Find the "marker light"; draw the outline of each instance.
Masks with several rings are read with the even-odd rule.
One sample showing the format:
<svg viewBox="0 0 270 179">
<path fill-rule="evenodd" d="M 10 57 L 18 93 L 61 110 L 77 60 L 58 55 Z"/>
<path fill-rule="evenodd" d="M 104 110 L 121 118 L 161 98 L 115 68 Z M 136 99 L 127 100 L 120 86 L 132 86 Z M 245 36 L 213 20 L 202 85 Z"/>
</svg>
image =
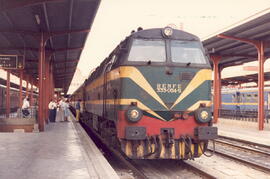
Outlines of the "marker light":
<svg viewBox="0 0 270 179">
<path fill-rule="evenodd" d="M 130 111 L 130 117 L 133 118 L 138 118 L 139 114 L 139 111 L 135 109 L 134 109 Z"/>
<path fill-rule="evenodd" d="M 207 119 L 209 114 L 208 113 L 207 111 L 202 111 L 201 114 L 200 114 L 202 119 L 205 120 Z"/>
<path fill-rule="evenodd" d="M 211 121 L 212 120 L 212 116 L 210 115 L 211 113 L 209 108 L 201 108 L 197 109 L 195 113 L 195 117 L 197 121 L 197 122 L 202 123 L 206 123 Z"/>
<path fill-rule="evenodd" d="M 165 27 L 163 30 L 163 34 L 167 37 L 168 37 L 172 36 L 173 32 L 173 29 L 170 27 Z"/>
<path fill-rule="evenodd" d="M 126 113 L 127 119 L 128 121 L 133 122 L 138 122 L 142 117 L 142 112 L 139 108 L 135 106 L 131 106 L 131 108 L 130 106 Z"/>
</svg>

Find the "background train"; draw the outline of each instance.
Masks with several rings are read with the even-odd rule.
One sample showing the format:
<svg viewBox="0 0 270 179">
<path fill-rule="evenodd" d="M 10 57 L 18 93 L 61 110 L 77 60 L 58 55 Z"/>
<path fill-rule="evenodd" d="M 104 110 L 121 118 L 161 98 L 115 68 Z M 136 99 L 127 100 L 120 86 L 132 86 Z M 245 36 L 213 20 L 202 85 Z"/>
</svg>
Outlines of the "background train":
<svg viewBox="0 0 270 179">
<path fill-rule="evenodd" d="M 139 30 L 133 33 L 120 43 L 106 59 L 101 63 L 85 82 L 72 96 L 72 100 L 75 101 L 82 98 L 83 113 L 82 122 L 94 130 L 110 144 L 120 150 L 127 156 L 134 159 L 191 159 L 201 156 L 207 147 L 208 140 L 217 138 L 217 127 L 212 127 L 211 102 L 211 76 L 212 72 L 210 64 L 199 39 L 195 36 L 186 32 L 167 27 L 162 28 L 143 30 Z"/>
<path fill-rule="evenodd" d="M 220 111 L 220 117 L 237 118 L 237 117 L 248 118 L 257 118 L 258 102 L 258 89 L 256 88 L 241 88 L 239 89 L 223 89 L 222 92 L 222 103 Z M 264 94 L 264 105 L 265 115 L 267 119 L 270 117 L 269 110 L 270 112 L 270 89 L 269 87 L 265 87 Z"/>
</svg>

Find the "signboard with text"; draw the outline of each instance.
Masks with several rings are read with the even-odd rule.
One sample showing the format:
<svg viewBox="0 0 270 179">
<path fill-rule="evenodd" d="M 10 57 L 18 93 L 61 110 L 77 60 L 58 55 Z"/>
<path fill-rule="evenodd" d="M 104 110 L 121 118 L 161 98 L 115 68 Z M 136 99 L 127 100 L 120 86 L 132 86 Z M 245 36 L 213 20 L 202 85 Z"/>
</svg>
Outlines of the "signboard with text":
<svg viewBox="0 0 270 179">
<path fill-rule="evenodd" d="M 0 69 L 23 69 L 24 67 L 24 56 L 20 55 L 0 55 Z"/>
</svg>

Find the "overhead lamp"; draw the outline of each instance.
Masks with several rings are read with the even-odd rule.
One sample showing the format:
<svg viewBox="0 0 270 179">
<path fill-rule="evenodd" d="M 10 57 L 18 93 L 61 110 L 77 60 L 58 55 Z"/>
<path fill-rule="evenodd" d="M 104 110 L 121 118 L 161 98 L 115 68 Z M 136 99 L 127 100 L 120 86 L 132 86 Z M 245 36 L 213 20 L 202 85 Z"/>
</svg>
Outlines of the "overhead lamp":
<svg viewBox="0 0 270 179">
<path fill-rule="evenodd" d="M 37 24 L 40 25 L 40 20 L 39 15 L 36 14 L 35 17 Z"/>
</svg>

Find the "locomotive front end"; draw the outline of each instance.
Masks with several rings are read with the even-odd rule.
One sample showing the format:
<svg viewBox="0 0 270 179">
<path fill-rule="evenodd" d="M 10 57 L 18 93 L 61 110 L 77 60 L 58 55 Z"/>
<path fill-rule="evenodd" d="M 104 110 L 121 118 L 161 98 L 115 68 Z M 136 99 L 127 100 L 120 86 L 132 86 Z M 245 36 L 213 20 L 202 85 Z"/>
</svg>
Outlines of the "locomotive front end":
<svg viewBox="0 0 270 179">
<path fill-rule="evenodd" d="M 167 28 L 154 31 L 149 30 L 138 32 L 134 36 L 126 62 L 127 63 L 119 68 L 119 74 L 121 78 L 121 92 L 119 102 L 121 108 L 118 112 L 117 131 L 117 136 L 120 140 L 122 150 L 129 158 L 144 159 L 192 159 L 201 156 L 206 149 L 208 141 L 217 138 L 217 127 L 212 127 L 211 100 L 210 96 L 211 90 L 211 77 L 212 71 L 199 40 L 194 36 L 185 32 Z"/>
</svg>

